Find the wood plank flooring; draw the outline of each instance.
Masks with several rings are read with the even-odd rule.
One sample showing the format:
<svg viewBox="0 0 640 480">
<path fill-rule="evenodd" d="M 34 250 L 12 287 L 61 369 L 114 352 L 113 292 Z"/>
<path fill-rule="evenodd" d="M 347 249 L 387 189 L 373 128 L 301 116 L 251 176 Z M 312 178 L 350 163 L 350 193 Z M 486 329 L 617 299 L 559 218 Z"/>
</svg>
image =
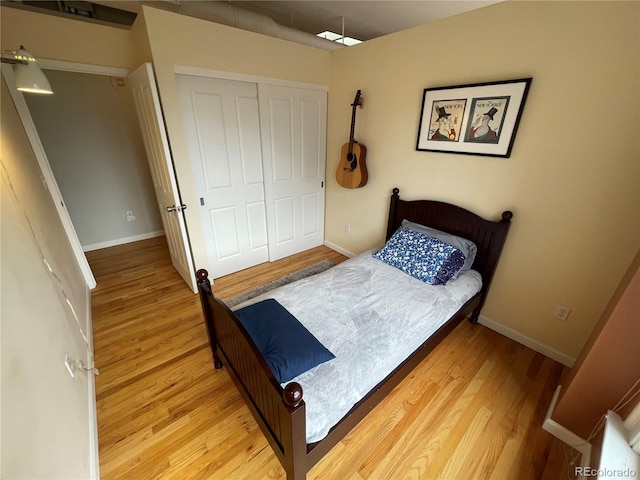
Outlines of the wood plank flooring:
<svg viewBox="0 0 640 480">
<path fill-rule="evenodd" d="M 224 369 L 214 370 L 198 299 L 171 267 L 164 236 L 117 247 L 89 252 L 87 256 L 98 284 L 92 295 L 95 355 L 100 374 L 96 379 L 101 479 L 107 479 L 285 479 L 284 472 Z M 308 473 L 308 480 L 469 479 L 551 480 L 572 478 L 562 444 L 540 428 L 563 366 L 482 326 L 464 322 L 356 428 Z M 225 300 L 327 258 L 337 263 L 346 258 L 324 246 L 277 262 L 264 264 L 215 280 L 214 293 Z"/>
</svg>

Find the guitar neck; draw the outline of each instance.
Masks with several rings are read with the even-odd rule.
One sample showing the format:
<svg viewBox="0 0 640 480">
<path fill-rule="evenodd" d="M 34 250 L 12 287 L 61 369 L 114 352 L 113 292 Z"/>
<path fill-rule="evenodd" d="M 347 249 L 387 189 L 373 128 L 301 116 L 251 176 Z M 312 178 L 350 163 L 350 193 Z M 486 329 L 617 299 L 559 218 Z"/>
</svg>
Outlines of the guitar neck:
<svg viewBox="0 0 640 480">
<path fill-rule="evenodd" d="M 352 153 L 352 148 L 354 141 L 355 120 L 356 118 L 356 105 L 353 106 L 350 131 L 349 146 L 349 153 Z"/>
</svg>

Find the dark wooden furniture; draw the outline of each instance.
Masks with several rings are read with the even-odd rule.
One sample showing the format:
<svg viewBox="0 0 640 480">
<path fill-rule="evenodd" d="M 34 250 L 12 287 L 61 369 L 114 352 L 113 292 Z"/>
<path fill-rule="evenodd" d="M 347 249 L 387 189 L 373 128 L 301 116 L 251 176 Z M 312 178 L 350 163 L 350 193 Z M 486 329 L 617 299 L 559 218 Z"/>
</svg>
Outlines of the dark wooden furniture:
<svg viewBox="0 0 640 480">
<path fill-rule="evenodd" d="M 478 250 L 473 266 L 482 275 L 483 283 L 482 289 L 401 364 L 351 409 L 340 422 L 333 427 L 325 438 L 313 444 L 306 444 L 306 415 L 302 387 L 293 381 L 283 388 L 274 377 L 257 348 L 234 314 L 224 303 L 213 296 L 206 270 L 198 270 L 197 275 L 201 302 L 216 369 L 224 365 L 286 471 L 288 480 L 304 480 L 306 473 L 362 419 L 404 378 L 466 317 L 476 324 L 508 232 L 512 213 L 506 210 L 498 222 L 488 221 L 463 208 L 442 202 L 426 200 L 405 201 L 399 198 L 399 191 L 396 187 L 391 198 L 386 239 L 390 237 L 405 219 L 470 239 L 476 243 Z"/>
</svg>

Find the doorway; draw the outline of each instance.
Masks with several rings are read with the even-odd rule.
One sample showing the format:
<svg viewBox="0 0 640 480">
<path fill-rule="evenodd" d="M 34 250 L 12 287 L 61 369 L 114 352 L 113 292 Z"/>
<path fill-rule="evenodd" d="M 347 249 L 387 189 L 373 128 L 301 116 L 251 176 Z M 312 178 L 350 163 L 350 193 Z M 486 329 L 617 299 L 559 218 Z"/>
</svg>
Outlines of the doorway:
<svg viewBox="0 0 640 480">
<path fill-rule="evenodd" d="M 55 70 L 45 70 L 55 94 L 48 96 L 24 95 L 25 99 L 77 235 L 85 252 L 163 235 L 163 229 L 155 199 L 151 178 L 127 80 L 125 77 Z"/>
</svg>

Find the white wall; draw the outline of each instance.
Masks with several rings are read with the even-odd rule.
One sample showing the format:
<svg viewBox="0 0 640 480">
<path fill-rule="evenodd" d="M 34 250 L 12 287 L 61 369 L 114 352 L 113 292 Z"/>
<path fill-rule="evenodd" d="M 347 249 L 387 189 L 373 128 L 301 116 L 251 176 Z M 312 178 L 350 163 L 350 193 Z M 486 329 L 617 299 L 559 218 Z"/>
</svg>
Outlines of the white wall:
<svg viewBox="0 0 640 480">
<path fill-rule="evenodd" d="M 26 100 L 79 239 L 84 249 L 89 250 L 128 242 L 160 234 L 163 230 L 144 149 L 130 92 L 125 78 L 125 87 L 119 87 L 114 76 L 47 70 L 46 74 L 55 93 L 49 96 L 25 95 Z M 125 217 L 127 211 L 133 211 L 136 221 L 126 222 Z"/>
</svg>

